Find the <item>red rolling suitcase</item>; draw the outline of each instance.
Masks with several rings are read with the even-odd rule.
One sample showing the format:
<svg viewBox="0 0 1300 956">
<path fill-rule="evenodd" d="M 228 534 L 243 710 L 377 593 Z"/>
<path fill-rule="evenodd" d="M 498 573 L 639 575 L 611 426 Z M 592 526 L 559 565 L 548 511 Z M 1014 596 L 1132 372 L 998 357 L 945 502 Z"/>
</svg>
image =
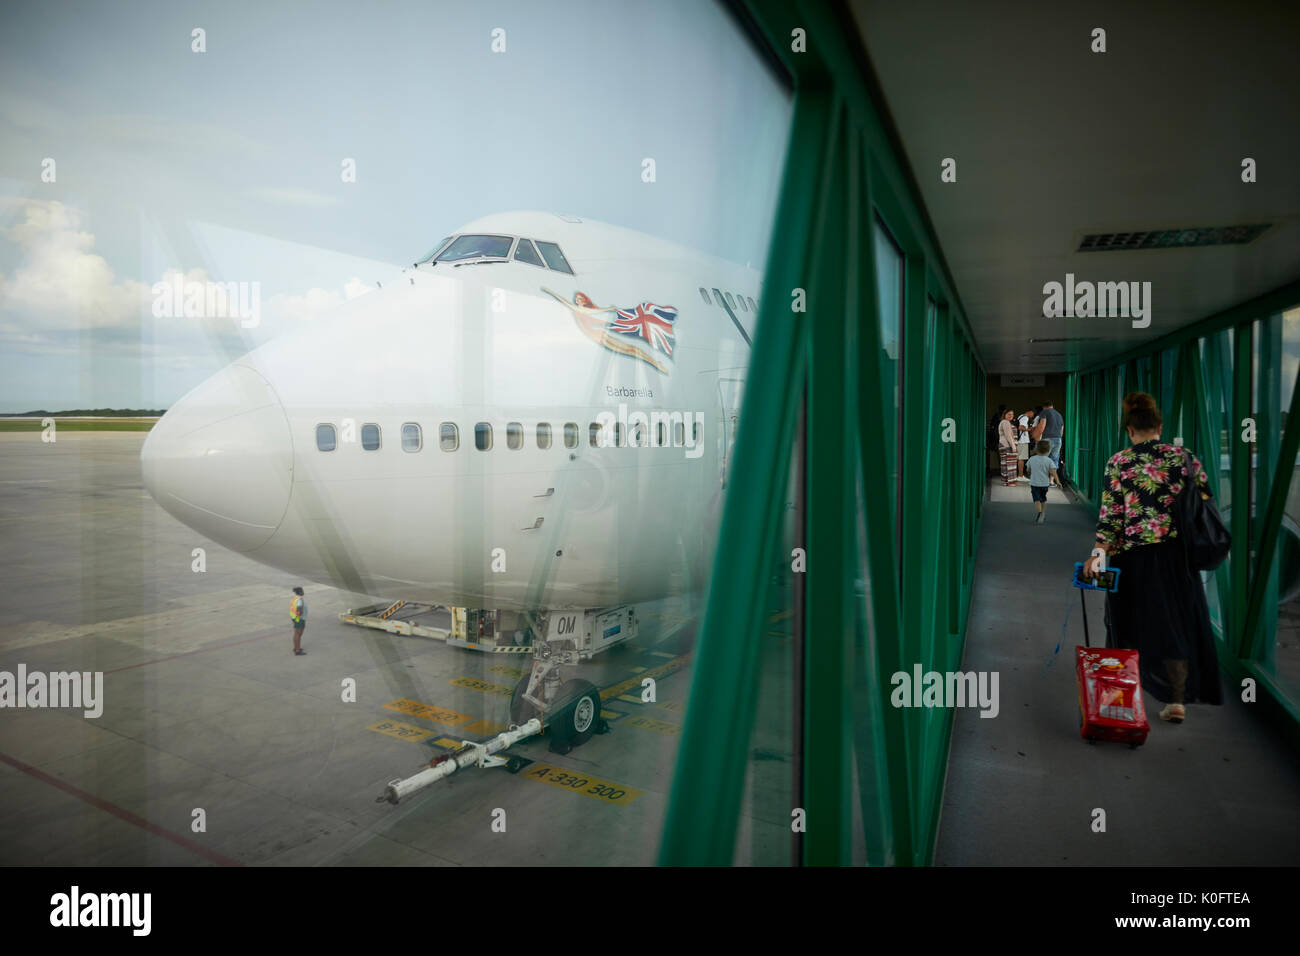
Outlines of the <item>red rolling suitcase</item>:
<svg viewBox="0 0 1300 956">
<path fill-rule="evenodd" d="M 1086 601 L 1084 611 L 1085 646 L 1076 646 L 1076 674 L 1079 691 L 1081 737 L 1091 741 L 1102 740 L 1128 743 L 1133 748 L 1144 743 L 1149 732 L 1141 688 L 1138 651 L 1130 649 L 1091 648 L 1087 630 Z"/>
</svg>

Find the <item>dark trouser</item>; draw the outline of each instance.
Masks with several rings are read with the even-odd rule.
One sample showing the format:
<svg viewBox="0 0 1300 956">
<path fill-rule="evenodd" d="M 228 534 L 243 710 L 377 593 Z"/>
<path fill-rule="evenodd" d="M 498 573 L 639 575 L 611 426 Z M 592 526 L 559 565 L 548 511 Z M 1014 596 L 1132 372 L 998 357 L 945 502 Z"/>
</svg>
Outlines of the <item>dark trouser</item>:
<svg viewBox="0 0 1300 956">
<path fill-rule="evenodd" d="M 1186 686 L 1189 670 L 1187 660 L 1178 660 L 1168 659 L 1164 661 L 1172 690 L 1170 703 L 1184 704 Z"/>
</svg>

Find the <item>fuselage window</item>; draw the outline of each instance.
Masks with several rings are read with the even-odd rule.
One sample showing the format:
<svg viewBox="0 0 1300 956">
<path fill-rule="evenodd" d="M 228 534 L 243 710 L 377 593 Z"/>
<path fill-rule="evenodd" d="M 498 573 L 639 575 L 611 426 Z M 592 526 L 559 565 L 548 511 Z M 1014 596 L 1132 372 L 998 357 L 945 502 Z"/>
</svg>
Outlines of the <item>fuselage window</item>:
<svg viewBox="0 0 1300 956">
<path fill-rule="evenodd" d="M 445 422 L 440 424 L 440 435 L 439 439 L 440 449 L 445 452 L 453 452 L 458 449 L 459 443 L 458 427 L 453 423 Z"/>
<path fill-rule="evenodd" d="M 402 447 L 405 452 L 417 452 L 421 450 L 422 446 L 422 437 L 420 424 L 412 423 L 405 423 L 402 427 Z"/>
<path fill-rule="evenodd" d="M 380 427 L 376 424 L 370 423 L 362 424 L 361 433 L 361 442 L 363 450 L 370 451 L 378 450 L 380 446 Z"/>
<path fill-rule="evenodd" d="M 525 262 L 536 266 L 545 268 L 545 264 L 530 240 L 520 238 L 514 254 L 514 258 L 519 261 Z"/>
<path fill-rule="evenodd" d="M 699 291 L 703 300 L 706 305 L 710 305 L 712 304 L 707 290 L 700 286 Z"/>
<path fill-rule="evenodd" d="M 748 300 L 749 302 L 750 310 L 753 312 L 757 312 L 757 306 L 753 298 L 751 296 Z"/>
<path fill-rule="evenodd" d="M 488 423 L 479 422 L 475 426 L 475 444 L 477 449 L 481 451 L 489 450 L 492 446 L 492 426 Z"/>
<path fill-rule="evenodd" d="M 566 448 L 577 448 L 579 440 L 579 429 L 576 423 L 570 422 L 565 424 L 564 429 L 564 444 Z"/>
<path fill-rule="evenodd" d="M 685 431 L 683 422 L 674 422 L 674 445 L 679 447 L 684 445 L 684 439 Z"/>
<path fill-rule="evenodd" d="M 335 450 L 336 444 L 336 434 L 334 426 L 330 424 L 321 424 L 316 427 L 316 442 L 318 450 L 325 452 Z"/>
<path fill-rule="evenodd" d="M 727 302 L 729 307 L 734 310 L 735 304 L 733 299 L 730 293 L 724 293 L 724 296 Z"/>
<path fill-rule="evenodd" d="M 547 265 L 553 270 L 569 274 L 575 274 L 557 244 L 549 242 L 537 241 L 536 246 L 545 260 Z"/>
<path fill-rule="evenodd" d="M 593 447 L 599 447 L 600 443 L 602 427 L 599 422 L 592 422 L 589 427 L 589 444 Z"/>
<path fill-rule="evenodd" d="M 551 424 L 543 422 L 537 425 L 536 434 L 537 447 L 540 449 L 550 449 L 552 441 Z"/>
<path fill-rule="evenodd" d="M 507 445 L 510 450 L 520 450 L 523 446 L 524 441 L 522 424 L 516 422 L 511 422 L 507 424 Z"/>
<path fill-rule="evenodd" d="M 437 255 L 436 261 L 441 262 L 464 260 L 483 257 L 494 258 L 504 258 L 508 256 L 514 237 L 497 235 L 471 235 L 460 235 L 444 250 Z"/>
</svg>

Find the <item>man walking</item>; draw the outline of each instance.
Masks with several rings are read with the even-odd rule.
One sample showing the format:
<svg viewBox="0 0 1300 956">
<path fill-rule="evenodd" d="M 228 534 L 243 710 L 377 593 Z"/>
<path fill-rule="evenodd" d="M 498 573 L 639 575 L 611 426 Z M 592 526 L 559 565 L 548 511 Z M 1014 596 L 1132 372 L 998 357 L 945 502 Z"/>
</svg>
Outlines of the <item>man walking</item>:
<svg viewBox="0 0 1300 956">
<path fill-rule="evenodd" d="M 291 600 L 291 622 L 293 629 L 293 653 L 297 656 L 302 656 L 306 653 L 301 647 L 302 636 L 305 628 L 307 614 L 304 597 L 303 587 L 293 587 L 294 596 Z"/>
<path fill-rule="evenodd" d="M 1044 402 L 1042 415 L 1045 421 L 1041 438 L 1047 440 L 1049 444 L 1049 449 L 1048 457 L 1052 458 L 1054 468 L 1059 470 L 1063 430 L 1063 418 L 1055 409 L 1051 401 Z M 1057 483 L 1054 478 L 1053 484 Z"/>
</svg>

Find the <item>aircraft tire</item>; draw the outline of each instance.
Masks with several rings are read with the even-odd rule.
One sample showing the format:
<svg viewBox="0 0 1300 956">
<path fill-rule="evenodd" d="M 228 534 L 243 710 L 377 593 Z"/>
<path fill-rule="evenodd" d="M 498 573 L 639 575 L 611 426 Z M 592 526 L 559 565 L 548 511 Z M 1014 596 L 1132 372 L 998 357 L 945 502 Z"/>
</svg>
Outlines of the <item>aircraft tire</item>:
<svg viewBox="0 0 1300 956">
<path fill-rule="evenodd" d="M 510 703 L 510 717 L 511 723 L 517 726 L 521 726 L 529 720 L 539 715 L 537 708 L 532 704 L 524 699 L 531 673 L 531 671 L 523 676 L 516 684 Z"/>
<path fill-rule="evenodd" d="M 598 689 L 588 681 L 577 679 L 566 682 L 560 689 L 559 700 L 569 702 L 551 719 L 550 728 L 553 741 L 571 747 L 585 743 L 593 734 L 601 723 L 601 699 Z"/>
</svg>

